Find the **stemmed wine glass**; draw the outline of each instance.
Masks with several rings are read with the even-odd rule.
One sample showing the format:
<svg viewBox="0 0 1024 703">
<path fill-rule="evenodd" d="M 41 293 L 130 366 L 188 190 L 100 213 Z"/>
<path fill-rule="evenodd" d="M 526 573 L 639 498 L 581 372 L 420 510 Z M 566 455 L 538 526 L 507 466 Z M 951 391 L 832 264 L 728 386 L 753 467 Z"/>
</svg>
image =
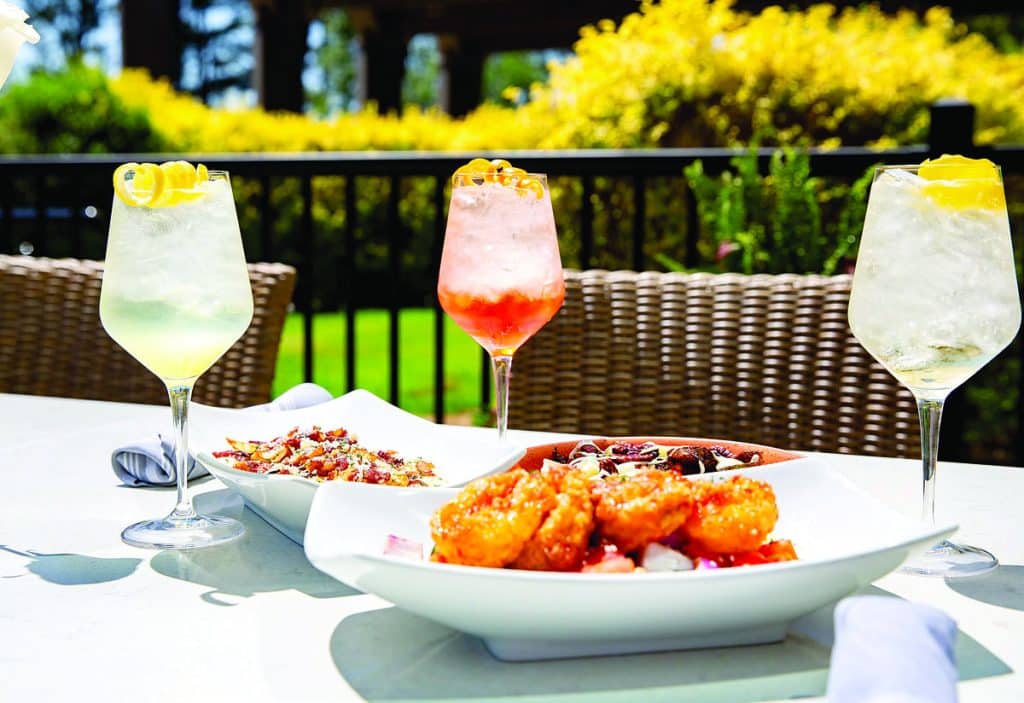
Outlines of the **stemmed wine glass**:
<svg viewBox="0 0 1024 703">
<path fill-rule="evenodd" d="M 1005 198 L 999 169 L 989 161 L 947 156 L 915 166 L 888 166 L 877 168 L 870 194 L 849 305 L 849 322 L 855 335 L 865 348 L 915 395 L 920 417 L 923 469 L 923 519 L 934 523 L 935 477 L 941 415 L 945 398 L 1012 341 L 1020 325 L 1021 313 Z M 981 574 L 998 566 L 997 558 L 984 549 L 944 541 L 904 566 L 904 572 L 951 577 Z"/>
<path fill-rule="evenodd" d="M 508 391 L 512 358 L 517 349 L 551 319 L 563 304 L 565 287 L 550 196 L 545 174 L 529 174 L 502 161 L 487 162 L 479 158 L 453 175 L 451 198 L 439 274 L 438 295 L 442 308 L 464 330 L 490 353 L 496 390 L 498 439 L 504 442 L 508 423 Z"/>
<path fill-rule="evenodd" d="M 105 330 L 120 345 L 163 381 L 169 393 L 174 429 L 178 503 L 167 517 L 132 524 L 122 532 L 122 540 L 134 546 L 170 549 L 189 549 L 228 542 L 245 534 L 243 524 L 229 517 L 197 515 L 187 494 L 189 401 L 195 381 L 247 330 L 253 316 L 253 300 L 228 172 L 209 171 L 181 161 L 164 164 L 124 164 L 115 174 L 115 189 L 100 302 L 100 317 Z"/>
</svg>

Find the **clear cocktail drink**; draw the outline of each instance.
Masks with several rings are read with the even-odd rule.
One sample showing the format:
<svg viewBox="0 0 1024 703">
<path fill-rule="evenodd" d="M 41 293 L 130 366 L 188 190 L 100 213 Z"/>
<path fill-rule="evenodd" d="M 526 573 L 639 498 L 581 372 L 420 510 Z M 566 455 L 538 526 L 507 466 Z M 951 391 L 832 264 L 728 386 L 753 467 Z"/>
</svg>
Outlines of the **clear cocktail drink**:
<svg viewBox="0 0 1024 703">
<path fill-rule="evenodd" d="M 1015 337 L 1021 317 L 1006 207 L 943 207 L 928 195 L 933 183 L 903 169 L 886 169 L 877 178 L 872 187 L 850 301 L 849 320 L 857 339 L 897 378 L 920 396 L 942 398 L 985 365 Z"/>
<path fill-rule="evenodd" d="M 998 169 L 991 162 L 945 156 L 917 167 L 886 167 L 878 170 L 871 190 L 849 305 L 849 321 L 856 338 L 878 361 L 914 393 L 921 417 L 925 519 L 934 520 L 934 479 L 942 405 L 948 394 L 980 369 L 1013 340 L 1020 325 L 1021 314 L 1005 199 Z M 957 576 L 984 572 L 998 564 L 986 551 L 945 542 L 918 560 L 907 567 L 917 573 Z"/>
<path fill-rule="evenodd" d="M 137 207 L 114 198 L 100 307 L 101 321 L 110 336 L 163 381 L 194 380 L 222 356 L 247 328 L 253 315 L 253 302 L 231 190 L 226 179 L 211 179 L 199 185 L 202 196 L 168 207 Z"/>
<path fill-rule="evenodd" d="M 253 316 L 253 299 L 228 175 L 182 162 L 160 164 L 125 164 L 114 175 L 115 191 L 100 302 L 100 319 L 111 337 L 164 382 L 169 393 L 175 437 L 175 468 L 178 491 L 176 508 L 166 517 L 133 524 L 123 531 L 122 540 L 136 546 L 171 549 L 188 549 L 224 543 L 244 535 L 244 526 L 232 518 L 196 514 L 186 492 L 189 466 L 187 419 L 189 402 L 195 381 L 245 332 Z"/>
</svg>

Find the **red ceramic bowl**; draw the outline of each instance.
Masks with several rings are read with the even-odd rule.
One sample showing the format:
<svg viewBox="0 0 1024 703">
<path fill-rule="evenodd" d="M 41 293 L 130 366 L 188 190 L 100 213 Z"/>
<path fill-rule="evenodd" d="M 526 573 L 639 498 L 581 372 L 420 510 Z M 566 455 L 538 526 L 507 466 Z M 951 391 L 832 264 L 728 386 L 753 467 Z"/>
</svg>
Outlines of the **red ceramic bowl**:
<svg viewBox="0 0 1024 703">
<path fill-rule="evenodd" d="M 597 445 L 602 451 L 609 445 L 620 442 L 640 443 L 651 442 L 664 446 L 682 446 L 723 447 L 735 454 L 750 451 L 756 451 L 761 456 L 760 466 L 800 458 L 800 454 L 762 445 L 728 440 L 675 437 L 610 437 L 587 439 Z M 529 470 L 539 469 L 545 459 L 551 459 L 556 450 L 561 456 L 566 456 L 581 440 L 568 440 L 528 447 L 524 455 L 519 462 L 519 466 Z"/>
</svg>

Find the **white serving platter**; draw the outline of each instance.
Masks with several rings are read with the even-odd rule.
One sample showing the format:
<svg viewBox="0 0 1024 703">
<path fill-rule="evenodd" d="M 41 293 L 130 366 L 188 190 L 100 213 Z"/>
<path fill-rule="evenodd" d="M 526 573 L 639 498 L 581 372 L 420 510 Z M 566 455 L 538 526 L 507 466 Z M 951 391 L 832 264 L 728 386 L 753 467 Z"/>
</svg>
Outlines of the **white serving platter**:
<svg viewBox="0 0 1024 703">
<path fill-rule="evenodd" d="M 390 534 L 423 543 L 426 555 L 432 546 L 428 522 L 431 514 L 458 492 L 451 489 L 394 489 L 352 484 L 325 484 L 314 498 L 306 533 L 305 552 L 314 566 L 348 585 L 379 596 L 408 611 L 482 638 L 492 654 L 503 660 L 526 660 L 763 643 L 782 640 L 791 621 L 845 596 L 897 568 L 907 558 L 955 532 L 956 525 L 929 526 L 901 516 L 849 482 L 817 456 L 737 471 L 772 483 L 781 515 L 773 536 L 793 540 L 799 561 L 726 569 L 663 573 L 609 574 L 555 573 L 459 566 L 385 555 L 382 550 Z M 722 473 L 699 480 L 721 480 Z"/>
</svg>

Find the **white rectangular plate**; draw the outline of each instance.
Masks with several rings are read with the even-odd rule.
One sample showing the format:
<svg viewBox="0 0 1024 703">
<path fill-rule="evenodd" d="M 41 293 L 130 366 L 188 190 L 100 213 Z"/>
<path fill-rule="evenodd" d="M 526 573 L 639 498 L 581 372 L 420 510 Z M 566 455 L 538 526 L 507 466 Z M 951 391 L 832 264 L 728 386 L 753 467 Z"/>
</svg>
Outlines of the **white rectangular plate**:
<svg viewBox="0 0 1024 703">
<path fill-rule="evenodd" d="M 922 551 L 955 531 L 956 525 L 930 526 L 905 518 L 860 490 L 815 456 L 737 471 L 772 483 L 781 515 L 773 536 L 792 540 L 800 557 L 799 561 L 737 568 L 666 573 L 612 574 L 555 573 L 459 566 L 385 556 L 382 549 L 391 533 L 423 543 L 425 554 L 430 552 L 429 515 L 458 492 L 450 489 L 385 491 L 376 486 L 340 484 L 325 485 L 314 499 L 306 534 L 305 551 L 313 566 L 351 586 L 380 596 L 408 611 L 483 638 L 490 651 L 501 659 L 524 660 L 757 643 L 780 640 L 792 620 L 849 594 L 898 567 L 909 555 Z"/>
</svg>

